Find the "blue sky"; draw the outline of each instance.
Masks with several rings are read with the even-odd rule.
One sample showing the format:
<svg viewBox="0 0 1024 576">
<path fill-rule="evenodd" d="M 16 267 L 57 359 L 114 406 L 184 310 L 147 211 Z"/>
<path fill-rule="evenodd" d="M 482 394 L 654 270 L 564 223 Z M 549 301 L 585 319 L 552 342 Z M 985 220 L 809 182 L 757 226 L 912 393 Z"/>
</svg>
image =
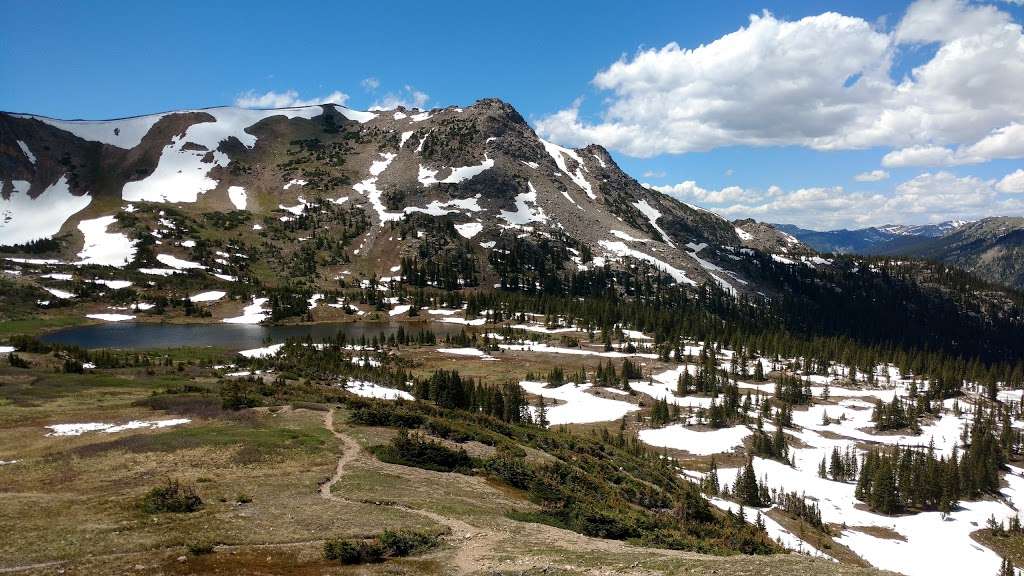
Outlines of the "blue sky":
<svg viewBox="0 0 1024 576">
<path fill-rule="evenodd" d="M 462 104 L 493 95 L 510 102 L 546 137 L 567 145 L 602 142 L 629 173 L 688 202 L 712 208 L 727 216 L 789 222 L 819 228 L 1024 212 L 1024 175 L 1018 147 L 978 146 L 991 132 L 1006 128 L 1008 138 L 1024 120 L 1020 78 L 1011 78 L 1024 59 L 1011 43 L 1023 19 L 1019 4 L 934 0 L 918 2 L 525 2 L 512 5 L 469 2 L 347 5 L 311 2 L 292 8 L 276 3 L 185 2 L 181 3 L 0 1 L 6 24 L 0 30 L 0 109 L 68 118 L 105 118 L 233 103 L 241 97 L 293 92 L 303 101 L 341 92 L 353 109 L 419 98 L 427 107 Z M 1011 40 L 1008 52 L 967 55 L 960 63 L 936 62 L 938 53 L 1000 39 Z M 989 70 L 975 94 L 960 89 L 972 80 L 959 78 L 967 69 Z M 856 175 L 884 170 L 885 179 L 858 182 Z M 916 67 L 935 67 L 928 79 L 915 79 Z M 727 73 L 755 61 L 750 73 Z M 903 149 L 924 153 L 892 156 Z"/>
</svg>

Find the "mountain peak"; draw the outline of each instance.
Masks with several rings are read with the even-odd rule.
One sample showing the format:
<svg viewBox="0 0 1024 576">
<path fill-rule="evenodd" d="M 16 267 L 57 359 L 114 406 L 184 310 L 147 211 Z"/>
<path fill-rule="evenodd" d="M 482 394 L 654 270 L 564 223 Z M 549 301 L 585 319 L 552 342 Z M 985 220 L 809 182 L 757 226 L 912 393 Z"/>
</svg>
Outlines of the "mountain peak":
<svg viewBox="0 0 1024 576">
<path fill-rule="evenodd" d="M 561 254 L 578 254 L 556 266 L 588 270 L 599 263 L 627 267 L 637 260 L 685 285 L 710 281 L 731 291 L 749 289 L 724 271 L 731 265 L 724 253 L 741 245 L 733 226 L 721 218 L 644 187 L 618 167 L 605 147 L 594 144 L 574 150 L 541 140 L 513 106 L 499 99 L 486 97 L 467 107 L 358 111 L 334 104 L 262 110 L 226 107 L 169 113 L 114 121 L 71 122 L 0 113 L 0 153 L 11 182 L 0 187 L 6 202 L 19 206 L 8 220 L 20 223 L 17 236 L 11 223 L 0 224 L 0 243 L 17 244 L 39 237 L 63 234 L 63 258 L 78 254 L 93 240 L 80 226 L 83 221 L 112 217 L 110 233 L 129 233 L 136 244 L 166 237 L 158 223 L 128 231 L 119 224 L 119 209 L 175 210 L 199 223 L 208 213 L 240 213 L 259 227 L 245 232 L 254 242 L 270 233 L 281 242 L 291 237 L 291 222 L 332 203 L 366 221 L 366 228 L 354 237 L 362 246 L 355 255 L 366 269 L 385 276 L 401 257 L 439 258 L 441 254 L 470 254 L 485 267 L 502 260 L 512 240 L 556 244 Z M 241 273 L 179 247 L 157 249 L 182 260 L 193 258 L 220 274 Z M 399 239 L 381 231 L 400 224 L 418 228 L 425 236 Z M 52 225 L 34 228 L 21 226 L 45 210 L 53 215 Z M 455 237 L 442 243 L 436 226 L 454 225 Z M 278 246 L 281 254 L 292 254 L 306 237 L 297 233 L 294 244 Z"/>
</svg>

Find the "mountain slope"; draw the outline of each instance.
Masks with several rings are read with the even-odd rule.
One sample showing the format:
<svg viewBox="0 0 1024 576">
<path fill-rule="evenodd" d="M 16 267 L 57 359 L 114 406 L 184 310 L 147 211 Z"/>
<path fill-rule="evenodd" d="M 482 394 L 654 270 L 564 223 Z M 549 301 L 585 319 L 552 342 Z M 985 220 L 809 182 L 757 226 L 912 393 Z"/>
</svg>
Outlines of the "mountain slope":
<svg viewBox="0 0 1024 576">
<path fill-rule="evenodd" d="M 99 122 L 63 121 L 24 115 L 0 114 L 0 170 L 5 217 L 0 226 L 0 244 L 19 244 L 60 232 L 68 236 L 61 256 L 69 260 L 88 243 L 79 222 L 127 212 L 137 203 L 171 204 L 186 215 L 244 210 L 252 220 L 291 218 L 322 209 L 327 204 L 365 211 L 369 224 L 361 241 L 371 251 L 385 223 L 423 220 L 419 215 L 449 218 L 462 237 L 484 247 L 510 230 L 547 237 L 562 236 L 578 261 L 580 249 L 607 261 L 628 257 L 642 259 L 681 282 L 696 284 L 713 278 L 707 262 L 716 260 L 718 247 L 737 247 L 741 244 L 732 226 L 722 218 L 647 189 L 621 171 L 604 148 L 593 146 L 573 151 L 539 139 L 514 108 L 497 100 L 483 100 L 470 107 L 417 112 L 401 109 L 369 114 L 331 105 L 276 110 L 208 109 Z M 712 246 L 695 259 L 679 248 L 689 244 Z M 420 243 L 411 240 L 396 249 L 401 254 L 415 254 Z M 397 259 L 369 271 L 384 275 Z M 109 232 L 125 231 L 120 221 Z M 729 284 L 719 272 L 719 284 Z"/>
<path fill-rule="evenodd" d="M 794 236 L 818 252 L 829 253 L 881 254 L 886 252 L 888 246 L 897 245 L 910 239 L 918 239 L 938 237 L 950 232 L 965 224 L 965 221 L 948 221 L 939 224 L 929 225 L 888 225 L 856 229 L 846 229 L 823 231 L 810 230 L 789 224 L 772 224 L 776 228 Z"/>
<path fill-rule="evenodd" d="M 909 255 L 939 261 L 966 270 L 990 281 L 1024 289 L 1024 218 L 1014 217 L 993 217 L 964 225 L 942 236 L 933 238 L 912 238 L 880 247 L 877 253 L 887 255 Z"/>
<path fill-rule="evenodd" d="M 778 224 L 772 225 L 795 236 L 820 252 L 845 253 L 885 256 L 901 256 L 923 258 L 951 265 L 971 273 L 987 281 L 1017 288 L 1024 288 L 1024 218 L 994 217 L 973 222 L 951 221 L 933 225 L 891 225 L 853 230 L 813 231 L 790 225 Z"/>
<path fill-rule="evenodd" d="M 925 266 L 820 257 L 792 236 L 752 221 L 733 222 L 646 188 L 620 170 L 605 149 L 595 145 L 573 151 L 540 139 L 512 106 L 491 98 L 463 108 L 361 112 L 334 105 L 268 110 L 214 108 L 100 122 L 66 121 L 0 113 L 1 251 L 4 255 L 7 319 L 70 308 L 109 319 L 110 311 L 142 302 L 152 317 L 208 318 L 238 323 L 351 320 L 361 302 L 388 318 L 412 313 L 410 293 L 432 290 L 491 290 L 640 304 L 670 309 L 715 334 L 721 325 L 751 332 L 792 331 L 802 337 L 839 336 L 876 344 L 935 347 L 1001 358 L 1014 353 L 1019 295 L 991 289 L 972 279 L 951 279 Z M 922 311 L 939 308 L 950 311 L 943 319 Z"/>
</svg>

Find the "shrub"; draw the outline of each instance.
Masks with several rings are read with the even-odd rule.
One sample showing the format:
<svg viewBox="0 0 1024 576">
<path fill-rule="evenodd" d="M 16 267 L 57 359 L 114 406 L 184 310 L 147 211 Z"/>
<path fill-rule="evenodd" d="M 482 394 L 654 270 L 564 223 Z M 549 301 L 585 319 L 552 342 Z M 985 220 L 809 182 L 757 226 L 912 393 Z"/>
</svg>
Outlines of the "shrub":
<svg viewBox="0 0 1024 576">
<path fill-rule="evenodd" d="M 499 453 L 485 461 L 484 467 L 489 473 L 513 487 L 521 489 L 525 489 L 529 488 L 534 477 L 533 471 L 523 458 L 518 458 L 503 452 Z"/>
<path fill-rule="evenodd" d="M 409 434 L 407 430 L 402 429 L 389 445 L 375 447 L 374 453 L 383 461 L 437 471 L 446 472 L 456 472 L 468 473 L 473 467 L 474 461 L 463 449 L 455 450 L 449 448 L 438 442 L 426 438 L 419 434 Z"/>
<path fill-rule="evenodd" d="M 209 542 L 195 542 L 187 545 L 187 549 L 190 554 L 194 556 L 206 555 L 212 553 L 214 550 L 214 544 Z"/>
<path fill-rule="evenodd" d="M 402 557 L 426 551 L 439 545 L 440 539 L 438 535 L 430 532 L 413 530 L 401 530 L 397 531 L 385 530 L 378 539 L 387 556 Z"/>
<path fill-rule="evenodd" d="M 246 408 L 251 408 L 259 405 L 259 401 L 252 392 L 251 387 L 245 382 L 236 380 L 225 382 L 220 391 L 222 402 L 222 408 L 226 410 L 240 410 Z"/>
<path fill-rule="evenodd" d="M 396 531 L 386 530 L 380 535 L 370 540 L 352 539 L 328 539 L 324 545 L 324 557 L 329 560 L 334 560 L 347 565 L 371 563 L 379 562 L 387 558 L 403 557 L 427 551 L 439 545 L 441 539 L 437 533 L 427 531 L 411 530 L 402 530 Z"/>
<path fill-rule="evenodd" d="M 356 542 L 349 540 L 327 540 L 324 545 L 324 555 L 326 559 L 339 561 L 343 564 L 356 564 L 361 562 L 361 557 Z"/>
<path fill-rule="evenodd" d="M 189 484 L 184 484 L 177 480 L 168 479 L 164 485 L 153 488 L 144 496 L 142 503 L 143 512 L 152 513 L 170 512 L 177 513 L 189 513 L 199 510 L 203 504 L 193 485 Z"/>
<path fill-rule="evenodd" d="M 324 555 L 327 560 L 336 560 L 343 564 L 357 564 L 374 563 L 382 561 L 384 553 L 379 541 L 375 540 L 371 541 L 357 540 L 328 540 L 325 544 Z"/>
<path fill-rule="evenodd" d="M 32 366 L 29 362 L 13 352 L 8 353 L 8 360 L 11 367 L 18 368 L 29 368 Z"/>
<path fill-rule="evenodd" d="M 423 424 L 424 420 L 422 415 L 400 409 L 393 408 L 379 403 L 357 408 L 353 413 L 350 420 L 354 423 L 370 426 L 379 426 L 409 428 L 416 428 Z"/>
</svg>

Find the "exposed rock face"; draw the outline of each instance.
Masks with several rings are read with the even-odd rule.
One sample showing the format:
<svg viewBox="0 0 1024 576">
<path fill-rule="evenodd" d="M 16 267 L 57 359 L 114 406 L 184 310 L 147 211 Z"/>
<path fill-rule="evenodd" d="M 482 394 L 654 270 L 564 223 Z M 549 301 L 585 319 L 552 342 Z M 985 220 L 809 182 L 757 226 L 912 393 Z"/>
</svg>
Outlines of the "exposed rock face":
<svg viewBox="0 0 1024 576">
<path fill-rule="evenodd" d="M 681 282 L 696 284 L 731 276 L 728 267 L 742 248 L 793 254 L 809 253 L 806 247 L 767 226 L 751 222 L 736 226 L 715 215 L 644 187 L 620 169 L 606 150 L 596 144 L 575 151 L 541 140 L 513 107 L 497 99 L 484 99 L 467 108 L 360 112 L 333 105 L 273 110 L 218 108 L 99 122 L 64 121 L 0 113 L 0 178 L 4 200 L 26 187 L 31 199 L 64 176 L 72 195 L 91 195 L 96 202 L 68 219 L 61 231 L 72 234 L 67 250 L 76 251 L 82 242 L 75 231 L 78 221 L 125 208 L 125 203 L 163 203 L 194 215 L 231 211 L 244 190 L 244 209 L 255 219 L 279 216 L 283 208 L 330 202 L 364 212 L 370 224 L 358 243 L 363 247 L 354 258 L 380 257 L 380 249 L 412 256 L 433 239 L 406 234 L 384 246 L 382 230 L 396 224 L 446 218 L 483 262 L 504 235 L 558 244 L 578 268 L 642 260 Z"/>
<path fill-rule="evenodd" d="M 794 236 L 783 231 L 770 224 L 757 222 L 751 219 L 735 220 L 736 231 L 745 247 L 766 252 L 787 255 L 813 255 L 814 251 Z"/>
</svg>

